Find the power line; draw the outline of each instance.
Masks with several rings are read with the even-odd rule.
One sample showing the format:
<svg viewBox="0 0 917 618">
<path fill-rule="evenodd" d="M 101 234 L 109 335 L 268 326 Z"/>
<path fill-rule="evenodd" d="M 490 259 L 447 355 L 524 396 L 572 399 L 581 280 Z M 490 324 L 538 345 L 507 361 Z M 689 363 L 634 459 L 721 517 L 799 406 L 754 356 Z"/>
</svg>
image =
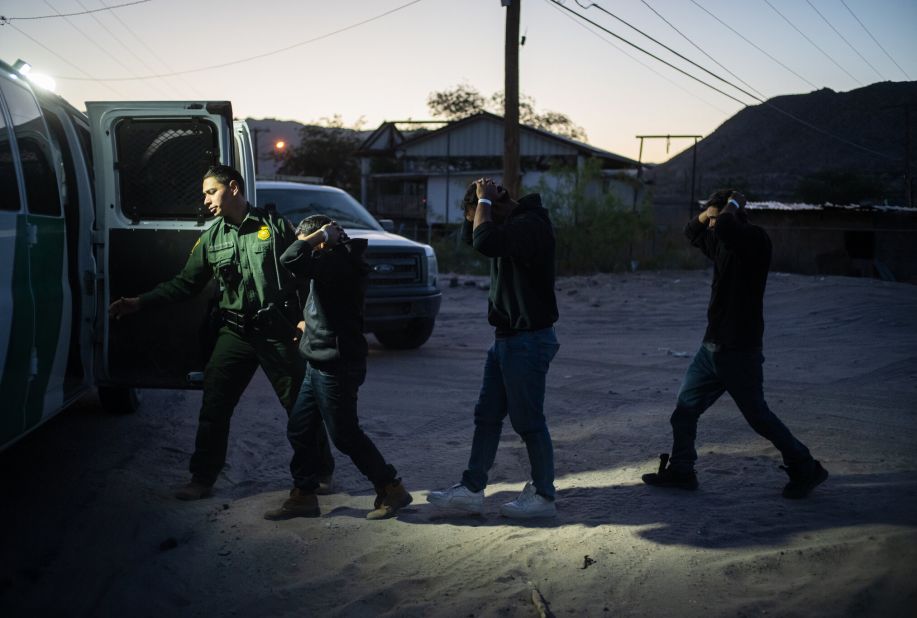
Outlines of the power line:
<svg viewBox="0 0 917 618">
<path fill-rule="evenodd" d="M 770 108 L 804 126 L 823 135 L 868 153 L 891 160 L 897 160 L 896 158 L 884 153 L 866 147 L 821 128 L 773 104 L 754 95 L 747 95 L 765 106 Z M 549 0 L 585 21 L 599 28 L 667 65 L 732 99 L 737 100 L 730 95 L 676 67 L 641 48 L 590 20 L 586 17 L 561 4 L 556 0 Z M 745 92 L 733 84 L 730 84 L 733 88 Z"/>
<path fill-rule="evenodd" d="M 9 26 L 34 43 L 73 68 L 88 76 L 88 81 L 97 81 L 102 86 L 115 93 L 118 97 L 123 98 L 123 94 L 115 88 L 95 79 L 85 70 L 71 62 L 66 58 L 45 45 L 22 30 L 10 22 Z"/>
<path fill-rule="evenodd" d="M 93 14 L 90 14 L 93 20 L 127 51 L 141 64 L 148 70 L 153 71 L 154 69 L 116 34 L 111 30 L 97 17 Z M 81 0 L 75 0 L 80 7 L 86 9 L 86 7 Z M 168 87 L 175 91 L 175 88 L 163 80 L 163 83 Z"/>
<path fill-rule="evenodd" d="M 714 58 L 679 29 L 656 10 L 645 0 L 640 0 L 644 5 L 683 38 L 703 54 L 710 60 L 725 71 L 731 76 L 760 96 L 764 96 L 762 93 L 743 80 Z"/>
<path fill-rule="evenodd" d="M 727 93 L 661 58 L 602 26 L 562 4 L 557 0 L 548 0 L 556 5 L 614 37 L 628 45 L 664 64 L 684 75 L 725 96 L 740 104 L 744 107 L 746 103 L 728 93 Z"/>
<path fill-rule="evenodd" d="M 810 0 L 805 0 L 809 5 L 834 32 L 859 56 L 881 79 L 885 80 L 886 78 L 854 47 L 850 41 L 839 32 L 834 26 L 815 6 Z"/>
<path fill-rule="evenodd" d="M 687 89 L 662 73 L 658 71 L 612 41 L 607 39 L 570 15 L 562 11 L 555 3 L 550 0 L 545 0 L 549 6 L 571 21 L 577 26 L 582 28 L 603 42 L 611 46 L 615 49 L 643 67 L 687 94 L 697 99 L 716 110 L 725 115 L 731 113 L 720 108 Z"/>
<path fill-rule="evenodd" d="M 292 49 L 316 42 L 353 29 L 377 20 L 421 2 L 423 0 L 414 0 L 375 16 L 325 34 L 281 48 L 252 56 L 217 64 L 174 72 L 133 77 L 113 77 L 99 78 L 99 80 L 112 82 L 123 81 L 132 81 L 176 76 L 222 68 L 267 57 L 288 51 Z M 58 79 L 73 81 L 88 81 L 84 78 L 65 76 L 54 76 Z"/>
<path fill-rule="evenodd" d="M 118 64 L 128 72 L 131 73 L 132 69 L 126 64 L 103 47 L 93 38 L 88 36 L 85 32 L 72 22 L 68 17 L 64 17 L 64 21 L 72 28 L 90 43 L 98 49 L 111 60 Z M 57 11 L 56 7 L 51 4 L 49 0 L 42 0 L 52 10 Z M 97 82 L 101 80 L 93 80 Z"/>
<path fill-rule="evenodd" d="M 695 0 L 689 0 L 699 8 L 705 12 L 722 25 L 731 31 L 744 41 L 753 47 L 773 61 L 803 81 L 814 89 L 819 89 L 816 85 L 798 73 L 757 45 L 734 28 L 726 23 L 707 9 L 701 5 Z"/>
<path fill-rule="evenodd" d="M 138 0 L 118 5 L 107 6 L 100 8 L 65 14 L 57 13 L 53 15 L 34 16 L 26 17 L 12 17 L 0 16 L 0 25 L 5 25 L 15 20 L 34 20 L 66 17 L 79 16 L 104 11 L 108 11 L 119 8 L 150 2 L 152 0 Z"/>
<path fill-rule="evenodd" d="M 586 6 L 575 0 L 577 4 L 582 8 L 588 9 L 594 7 L 618 21 L 685 61 L 716 79 L 737 90 L 743 94 L 759 101 L 761 99 L 716 74 L 690 59 L 668 46 L 621 18 L 607 10 L 598 4 L 593 2 Z"/>
<path fill-rule="evenodd" d="M 911 79 L 907 72 L 899 65 L 889 53 L 873 35 L 865 25 L 849 7 L 844 0 L 841 0 L 841 2 L 854 18 L 857 21 L 870 37 L 885 54 L 905 76 L 909 80 Z"/>
<path fill-rule="evenodd" d="M 158 60 L 160 64 L 166 68 L 166 70 L 171 72 L 175 70 L 152 48 L 118 15 L 118 12 L 112 12 L 111 16 L 115 18 L 119 23 L 150 55 Z M 192 93 L 196 93 L 196 96 L 201 97 L 203 96 L 195 84 L 191 82 L 183 76 L 176 77 L 189 88 Z M 106 5 L 105 0 L 99 0 L 102 5 Z"/>
<path fill-rule="evenodd" d="M 814 47 L 859 85 L 863 83 L 855 77 L 819 46 L 807 35 L 782 13 L 768 0 L 762 0 L 772 9 L 806 40 Z"/>
</svg>

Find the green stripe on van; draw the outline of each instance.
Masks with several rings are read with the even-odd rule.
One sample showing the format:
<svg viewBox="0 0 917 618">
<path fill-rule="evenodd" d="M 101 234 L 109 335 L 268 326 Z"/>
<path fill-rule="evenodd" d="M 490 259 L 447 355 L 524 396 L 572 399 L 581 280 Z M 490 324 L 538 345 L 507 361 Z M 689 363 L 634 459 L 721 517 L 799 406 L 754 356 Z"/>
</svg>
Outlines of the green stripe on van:
<svg viewBox="0 0 917 618">
<path fill-rule="evenodd" d="M 28 223 L 25 215 L 17 215 L 16 219 L 15 234 L 13 239 L 4 238 L 4 242 L 12 241 L 15 246 L 12 263 L 11 287 L 13 304 L 11 330 L 4 365 L 3 375 L 0 379 L 0 411 L 0 445 L 7 443 L 21 434 L 27 429 L 25 408 L 30 378 L 30 368 L 35 326 L 35 309 L 30 282 L 29 270 Z"/>
</svg>

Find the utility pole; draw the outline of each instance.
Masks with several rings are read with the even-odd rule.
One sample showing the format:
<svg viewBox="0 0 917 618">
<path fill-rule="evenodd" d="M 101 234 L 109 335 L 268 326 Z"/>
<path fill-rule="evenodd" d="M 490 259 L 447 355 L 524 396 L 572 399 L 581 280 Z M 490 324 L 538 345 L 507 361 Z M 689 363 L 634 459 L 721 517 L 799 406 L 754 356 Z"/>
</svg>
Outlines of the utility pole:
<svg viewBox="0 0 917 618">
<path fill-rule="evenodd" d="M 695 209 L 696 169 L 697 141 L 704 136 L 698 135 L 638 135 L 636 136 L 640 141 L 640 153 L 638 163 L 638 179 L 642 178 L 642 163 L 643 141 L 646 139 L 666 139 L 667 147 L 667 154 L 669 145 L 671 139 L 694 139 L 692 154 L 691 195 L 689 205 L 689 215 L 693 216 Z M 636 203 L 636 196 L 635 194 L 634 205 L 634 210 Z"/>
<path fill-rule="evenodd" d="M 519 39 L 521 0 L 501 0 L 502 6 L 506 7 L 505 50 L 505 78 L 504 141 L 503 184 L 513 197 L 518 197 L 520 190 L 519 113 Z"/>
<path fill-rule="evenodd" d="M 255 174 L 257 178 L 259 171 L 259 152 L 258 133 L 266 133 L 270 132 L 270 129 L 262 128 L 251 128 L 250 130 L 252 141 Z"/>
</svg>

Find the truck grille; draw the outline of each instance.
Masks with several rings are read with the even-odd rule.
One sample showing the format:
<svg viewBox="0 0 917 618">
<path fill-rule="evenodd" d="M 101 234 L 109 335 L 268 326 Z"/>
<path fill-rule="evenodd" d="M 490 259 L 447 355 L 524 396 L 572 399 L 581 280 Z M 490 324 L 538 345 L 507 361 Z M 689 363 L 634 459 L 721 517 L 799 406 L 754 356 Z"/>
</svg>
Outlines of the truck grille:
<svg viewBox="0 0 917 618">
<path fill-rule="evenodd" d="M 421 283 L 422 279 L 421 264 L 421 253 L 416 251 L 397 252 L 388 250 L 384 251 L 373 251 L 371 247 L 364 256 L 370 267 L 369 282 L 370 286 L 388 286 L 409 285 Z"/>
</svg>

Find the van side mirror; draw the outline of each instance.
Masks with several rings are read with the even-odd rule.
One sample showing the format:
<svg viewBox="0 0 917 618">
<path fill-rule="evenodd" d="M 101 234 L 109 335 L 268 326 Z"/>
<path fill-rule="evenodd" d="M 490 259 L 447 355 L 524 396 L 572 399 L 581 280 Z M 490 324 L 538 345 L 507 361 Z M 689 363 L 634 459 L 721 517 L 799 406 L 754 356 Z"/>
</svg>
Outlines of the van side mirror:
<svg viewBox="0 0 917 618">
<path fill-rule="evenodd" d="M 389 232 L 394 232 L 395 228 L 394 220 L 390 219 L 378 219 L 378 221 L 382 227 L 384 231 Z"/>
</svg>

